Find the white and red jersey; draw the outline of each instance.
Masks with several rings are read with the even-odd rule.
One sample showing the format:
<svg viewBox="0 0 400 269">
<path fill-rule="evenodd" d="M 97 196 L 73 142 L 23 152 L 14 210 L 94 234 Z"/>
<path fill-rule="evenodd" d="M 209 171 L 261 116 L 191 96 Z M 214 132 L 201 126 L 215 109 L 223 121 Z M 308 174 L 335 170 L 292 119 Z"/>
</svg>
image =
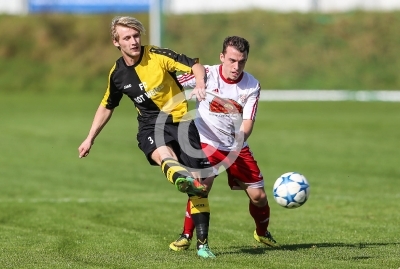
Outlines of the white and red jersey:
<svg viewBox="0 0 400 269">
<path fill-rule="evenodd" d="M 222 74 L 222 65 L 217 65 L 209 66 L 205 65 L 207 78 L 206 89 L 206 99 L 200 102 L 196 101 L 196 116 L 195 123 L 200 134 L 201 142 L 209 144 L 218 149 L 226 151 L 237 150 L 239 138 L 239 131 L 243 119 L 255 120 L 260 92 L 260 83 L 250 74 L 244 71 L 237 80 L 233 81 L 225 79 Z M 184 74 L 177 77 L 184 88 L 194 88 L 196 84 L 194 76 L 190 74 Z M 243 147 L 247 146 L 247 142 L 244 142 Z"/>
</svg>

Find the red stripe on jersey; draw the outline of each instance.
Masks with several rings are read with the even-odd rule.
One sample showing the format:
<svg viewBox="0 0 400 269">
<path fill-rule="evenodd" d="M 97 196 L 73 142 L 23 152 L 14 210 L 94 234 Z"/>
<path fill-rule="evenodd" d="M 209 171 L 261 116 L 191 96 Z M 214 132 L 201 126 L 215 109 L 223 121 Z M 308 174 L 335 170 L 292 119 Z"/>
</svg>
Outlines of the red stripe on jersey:
<svg viewBox="0 0 400 269">
<path fill-rule="evenodd" d="M 261 86 L 260 88 L 260 83 L 258 83 L 258 93 L 257 100 L 254 105 L 252 111 L 251 115 L 251 119 L 254 120 L 255 118 L 258 106 L 258 102 L 260 97 L 260 92 L 261 92 L 260 90 Z"/>
<path fill-rule="evenodd" d="M 179 83 L 183 83 L 188 81 L 194 78 L 194 75 L 190 74 L 184 74 L 180 76 L 179 77 L 178 79 Z"/>
<path fill-rule="evenodd" d="M 195 76 L 192 74 L 185 73 L 185 74 L 180 75 L 178 78 L 178 82 L 181 83 L 181 84 L 186 82 L 194 78 Z M 208 68 L 205 68 L 206 75 L 209 71 Z"/>
</svg>

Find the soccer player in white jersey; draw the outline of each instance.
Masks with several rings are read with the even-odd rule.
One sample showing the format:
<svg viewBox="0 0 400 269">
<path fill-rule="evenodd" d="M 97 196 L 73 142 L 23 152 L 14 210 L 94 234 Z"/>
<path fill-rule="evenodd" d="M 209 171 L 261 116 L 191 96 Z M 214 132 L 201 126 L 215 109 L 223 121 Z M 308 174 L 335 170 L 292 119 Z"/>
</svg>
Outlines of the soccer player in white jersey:
<svg viewBox="0 0 400 269">
<path fill-rule="evenodd" d="M 210 66 L 205 65 L 207 78 L 206 89 L 199 90 L 195 89 L 191 92 L 190 97 L 196 96 L 196 116 L 195 123 L 200 135 L 203 150 L 207 156 L 216 173 L 222 165 L 227 171 L 229 187 L 233 190 L 244 190 L 249 198 L 249 212 L 255 223 L 254 239 L 259 242 L 272 247 L 277 244 L 268 229 L 270 214 L 270 209 L 264 187 L 264 182 L 262 174 L 250 150 L 247 140 L 252 132 L 255 120 L 260 92 L 260 82 L 250 74 L 244 71 L 249 52 L 249 44 L 246 39 L 236 36 L 230 36 L 225 39 L 220 57 L 221 64 Z M 188 201 L 186 211 L 183 230 L 181 236 L 169 245 L 170 249 L 177 251 L 184 250 L 189 248 L 195 227 L 191 217 L 191 208 L 190 201 Z M 178 77 L 179 82 L 186 88 L 195 88 L 195 77 L 190 74 L 184 74 Z"/>
</svg>

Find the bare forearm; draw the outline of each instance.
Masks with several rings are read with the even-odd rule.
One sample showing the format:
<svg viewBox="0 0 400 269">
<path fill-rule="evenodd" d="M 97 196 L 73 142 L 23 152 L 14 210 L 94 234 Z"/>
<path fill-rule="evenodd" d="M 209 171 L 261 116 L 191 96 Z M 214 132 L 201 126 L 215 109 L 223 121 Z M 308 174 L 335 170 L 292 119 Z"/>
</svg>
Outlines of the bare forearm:
<svg viewBox="0 0 400 269">
<path fill-rule="evenodd" d="M 248 141 L 247 140 L 250 136 L 252 132 L 254 124 L 254 121 L 252 120 L 243 120 L 241 127 L 241 133 L 242 133 L 244 137 L 244 141 Z"/>
<path fill-rule="evenodd" d="M 81 144 L 78 148 L 79 156 L 79 158 L 82 158 L 88 156 L 95 139 L 112 116 L 113 110 L 108 109 L 100 105 L 97 110 L 94 117 L 91 128 L 90 128 L 88 136 L 86 138 Z"/>
<path fill-rule="evenodd" d="M 94 117 L 91 128 L 90 129 L 88 134 L 87 139 L 91 139 L 92 143 L 112 116 L 113 110 L 108 109 L 100 105 L 97 110 Z"/>
<path fill-rule="evenodd" d="M 189 97 L 191 100 L 192 96 L 196 96 L 197 100 L 201 101 L 205 99 L 206 91 L 205 93 L 206 83 L 206 74 L 204 66 L 198 63 L 196 63 L 196 64 L 192 66 L 192 71 L 195 78 L 196 83 L 195 87 L 191 93 Z"/>
<path fill-rule="evenodd" d="M 201 88 L 205 88 L 206 76 L 206 74 L 204 66 L 199 63 L 196 63 L 196 64 L 192 66 L 192 70 L 193 74 L 195 77 L 196 83 L 196 87 Z"/>
</svg>

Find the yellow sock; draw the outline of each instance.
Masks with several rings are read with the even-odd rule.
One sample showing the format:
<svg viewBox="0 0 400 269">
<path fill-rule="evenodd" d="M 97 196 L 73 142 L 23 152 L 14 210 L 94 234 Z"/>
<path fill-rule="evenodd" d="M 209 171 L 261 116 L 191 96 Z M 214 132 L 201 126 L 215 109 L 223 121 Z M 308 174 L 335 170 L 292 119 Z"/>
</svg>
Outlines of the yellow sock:
<svg viewBox="0 0 400 269">
<path fill-rule="evenodd" d="M 177 178 L 182 177 L 187 177 L 192 175 L 187 171 L 185 167 L 184 167 L 177 161 L 171 158 L 168 158 L 161 161 L 161 169 L 164 174 L 170 183 L 174 184 Z"/>
</svg>

